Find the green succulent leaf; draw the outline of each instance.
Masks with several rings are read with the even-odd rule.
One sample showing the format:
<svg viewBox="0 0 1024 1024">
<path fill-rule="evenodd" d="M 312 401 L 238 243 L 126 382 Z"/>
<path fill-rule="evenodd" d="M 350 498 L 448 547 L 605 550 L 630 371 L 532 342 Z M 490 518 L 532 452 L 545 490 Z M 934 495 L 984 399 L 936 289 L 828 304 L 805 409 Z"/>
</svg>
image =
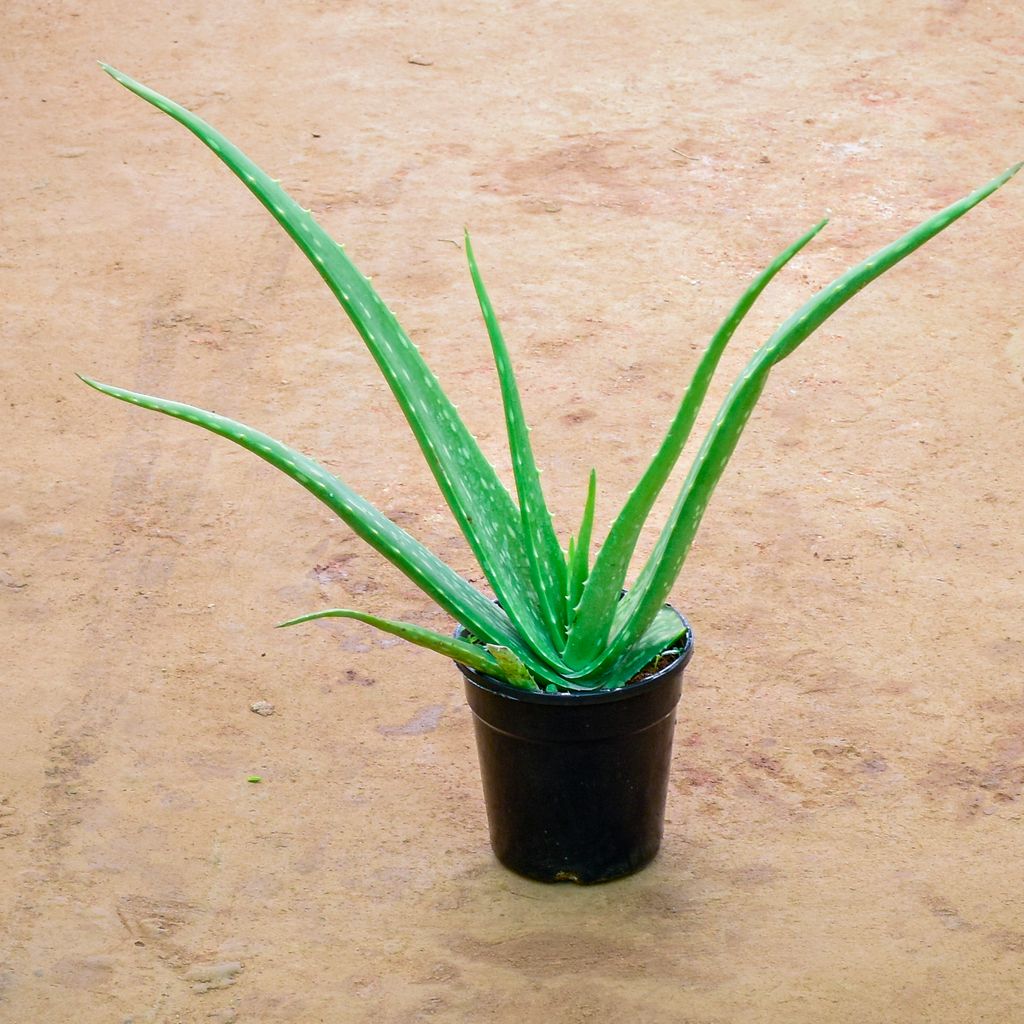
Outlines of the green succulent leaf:
<svg viewBox="0 0 1024 1024">
<path fill-rule="evenodd" d="M 566 566 L 540 483 L 540 475 L 533 453 L 521 400 L 509 354 L 491 302 L 485 288 L 467 231 L 464 236 L 466 254 L 473 283 L 491 344 L 502 396 L 513 470 L 521 512 L 523 534 L 530 565 L 530 574 L 553 643 L 559 651 L 564 644 L 566 627 L 564 602 Z"/>
<path fill-rule="evenodd" d="M 496 675 L 515 687 L 527 690 L 535 691 L 540 689 L 530 672 L 523 663 L 510 648 L 494 644 L 490 644 L 485 648 L 501 668 Z"/>
<path fill-rule="evenodd" d="M 568 605 L 570 629 L 574 619 L 590 569 L 589 562 L 596 501 L 596 470 L 592 470 L 589 478 L 587 495 L 577 541 L 572 545 L 569 560 L 569 574 Z"/>
<path fill-rule="evenodd" d="M 756 353 L 723 402 L 690 469 L 652 553 L 626 597 L 619 599 L 643 526 L 684 449 L 725 348 L 749 309 L 772 279 L 824 227 L 824 221 L 784 250 L 751 284 L 711 340 L 652 461 L 613 522 L 605 543 L 591 560 L 597 477 L 592 472 L 579 531 L 562 552 L 542 488 L 509 353 L 466 233 L 466 251 L 473 284 L 489 336 L 500 385 L 516 487 L 514 500 L 410 339 L 370 283 L 319 224 L 238 148 L 192 112 L 106 65 L 102 66 L 115 80 L 190 130 L 241 180 L 285 230 L 328 285 L 376 361 L 403 412 L 444 497 L 498 598 L 493 603 L 411 536 L 313 460 L 244 424 L 205 410 L 84 379 L 85 383 L 108 396 L 196 424 L 251 451 L 305 487 L 459 622 L 479 643 L 349 609 L 332 609 L 289 620 L 283 626 L 332 617 L 355 619 L 450 657 L 474 669 L 526 689 L 596 690 L 621 688 L 658 655 L 684 638 L 686 626 L 665 603 L 684 563 L 710 499 L 775 366 L 863 288 L 978 204 L 1019 171 L 1020 163 L 936 215 L 837 278 L 785 321 Z"/>
<path fill-rule="evenodd" d="M 616 609 L 611 640 L 583 677 L 611 664 L 633 645 L 660 610 L 680 572 L 708 502 L 765 385 L 771 368 L 787 356 L 829 317 L 860 290 L 976 206 L 1017 173 L 1023 164 L 1017 164 L 979 189 L 941 211 L 845 273 L 815 295 L 791 317 L 783 323 L 755 355 L 726 398 L 698 454 L 654 550 L 634 586 Z"/>
<path fill-rule="evenodd" d="M 231 441 L 252 452 L 299 483 L 329 508 L 359 536 L 391 562 L 443 609 L 479 636 L 508 646 L 539 676 L 555 683 L 560 676 L 539 659 L 516 631 L 502 609 L 489 601 L 428 549 L 391 521 L 374 506 L 313 460 L 245 424 L 199 408 L 115 387 L 81 376 L 83 382 L 98 391 L 136 406 L 152 410 L 194 424 Z"/>
<path fill-rule="evenodd" d="M 686 626 L 677 612 L 668 605 L 662 608 L 637 642 L 613 663 L 584 678 L 567 677 L 559 682 L 558 687 L 572 691 L 587 692 L 619 689 L 670 647 L 683 645 L 688 631 Z"/>
<path fill-rule="evenodd" d="M 382 618 L 366 613 L 349 609 L 330 609 L 300 616 L 278 624 L 278 629 L 327 618 L 343 618 L 357 620 L 370 625 L 382 631 L 444 655 L 477 671 L 501 678 L 505 673 L 500 663 L 482 647 L 457 638 L 446 636 L 414 624 Z M 517 657 L 516 662 L 529 677 L 529 673 Z M 509 651 L 511 658 L 516 656 Z"/>
<path fill-rule="evenodd" d="M 676 612 L 668 607 L 664 607 L 659 612 L 639 641 L 609 669 L 596 679 L 599 689 L 616 689 L 620 688 L 669 648 L 681 644 L 685 640 L 688 630 Z"/>
<path fill-rule="evenodd" d="M 562 664 L 529 587 L 530 563 L 521 532 L 519 510 L 419 353 L 382 299 L 327 232 L 274 181 L 230 141 L 192 112 L 106 64 L 101 67 L 122 85 L 183 125 L 220 158 L 282 226 L 329 286 L 372 354 L 400 406 L 447 503 L 509 617 L 540 658 L 556 668 Z"/>
<path fill-rule="evenodd" d="M 683 451 L 725 348 L 753 304 L 777 273 L 821 231 L 828 221 L 823 220 L 777 256 L 753 281 L 711 340 L 696 370 L 666 435 L 648 468 L 622 508 L 598 554 L 582 595 L 578 612 L 574 616 L 564 656 L 568 664 L 577 666 L 592 659 L 594 650 L 601 650 L 606 643 L 628 568 L 643 527 L 657 498 Z"/>
</svg>

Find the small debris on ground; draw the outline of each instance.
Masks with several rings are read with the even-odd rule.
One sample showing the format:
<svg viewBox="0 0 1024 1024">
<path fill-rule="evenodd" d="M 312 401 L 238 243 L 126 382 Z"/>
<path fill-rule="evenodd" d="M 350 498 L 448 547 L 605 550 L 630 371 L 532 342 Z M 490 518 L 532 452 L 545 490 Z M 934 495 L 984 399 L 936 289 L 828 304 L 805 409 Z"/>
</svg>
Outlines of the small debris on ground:
<svg viewBox="0 0 1024 1024">
<path fill-rule="evenodd" d="M 262 716 L 269 716 L 275 714 L 275 707 L 271 702 L 264 700 L 260 700 L 253 702 L 250 706 L 250 710 L 255 713 Z"/>
<path fill-rule="evenodd" d="M 408 63 L 420 66 L 432 66 L 434 62 L 433 61 L 421 56 L 414 55 L 407 58 Z"/>
</svg>

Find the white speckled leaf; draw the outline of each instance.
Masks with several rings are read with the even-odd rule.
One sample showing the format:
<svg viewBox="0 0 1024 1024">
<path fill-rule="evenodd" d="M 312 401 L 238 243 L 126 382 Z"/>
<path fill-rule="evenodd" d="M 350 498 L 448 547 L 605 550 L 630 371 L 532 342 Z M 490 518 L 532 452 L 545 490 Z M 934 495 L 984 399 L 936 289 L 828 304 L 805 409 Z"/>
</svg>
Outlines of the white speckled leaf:
<svg viewBox="0 0 1024 1024">
<path fill-rule="evenodd" d="M 336 514 L 359 536 L 391 562 L 447 612 L 481 638 L 509 646 L 534 674 L 552 682 L 559 682 L 560 676 L 539 659 L 523 641 L 503 611 L 477 591 L 429 550 L 390 520 L 374 506 L 313 460 L 282 444 L 271 437 L 242 423 L 196 407 L 134 392 L 81 377 L 84 382 L 98 391 L 136 406 L 160 412 L 171 417 L 194 424 L 236 443 L 285 473 L 309 491 Z"/>
<path fill-rule="evenodd" d="M 707 505 L 774 366 L 791 353 L 829 317 L 855 294 L 981 202 L 1019 171 L 1019 163 L 979 189 L 941 211 L 846 272 L 815 295 L 779 327 L 757 352 L 724 401 L 685 480 L 672 512 L 649 559 L 634 586 L 616 609 L 611 640 L 584 676 L 610 664 L 632 646 L 660 611 L 683 565 Z"/>
<path fill-rule="evenodd" d="M 554 645 L 559 651 L 564 647 L 566 635 L 565 601 L 566 565 L 543 493 L 518 388 L 506 344 L 477 265 L 468 231 L 464 236 L 468 263 L 481 311 L 490 339 L 501 390 L 510 452 L 521 512 L 524 541 L 530 562 L 531 578 Z"/>
<path fill-rule="evenodd" d="M 529 587 L 530 573 L 529 560 L 521 534 L 519 510 L 417 350 L 365 276 L 361 274 L 330 235 L 271 178 L 221 134 L 192 112 L 105 64 L 103 70 L 128 89 L 179 122 L 211 149 L 264 205 L 320 273 L 359 332 L 398 401 L 444 497 L 508 615 L 539 656 L 554 665 L 561 665 Z"/>
</svg>

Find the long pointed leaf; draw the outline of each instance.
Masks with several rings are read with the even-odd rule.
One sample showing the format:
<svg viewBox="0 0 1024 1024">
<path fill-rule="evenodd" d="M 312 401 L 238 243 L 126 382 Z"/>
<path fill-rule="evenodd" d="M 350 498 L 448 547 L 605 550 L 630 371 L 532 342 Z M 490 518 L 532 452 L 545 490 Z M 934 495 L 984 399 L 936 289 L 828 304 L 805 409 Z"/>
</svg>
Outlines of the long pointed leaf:
<svg viewBox="0 0 1024 1024">
<path fill-rule="evenodd" d="M 543 493 L 511 360 L 491 302 L 485 288 L 467 231 L 464 236 L 466 254 L 475 291 L 490 340 L 502 395 L 509 446 L 521 513 L 524 539 L 530 563 L 531 578 L 553 642 L 559 650 L 565 643 L 564 595 L 565 591 L 566 565 Z"/>
<path fill-rule="evenodd" d="M 501 678 L 504 674 L 497 660 L 482 647 L 457 638 L 443 635 L 429 629 L 405 622 L 385 619 L 370 614 L 348 609 L 331 609 L 300 616 L 278 624 L 278 629 L 327 618 L 344 618 L 358 620 L 385 632 L 449 657 L 477 671 Z"/>
<path fill-rule="evenodd" d="M 271 213 L 321 275 L 364 340 L 401 407 L 445 499 L 509 617 L 542 658 L 555 665 L 561 664 L 525 582 L 529 579 L 529 560 L 521 537 L 518 511 L 497 475 L 411 341 L 372 286 L 347 257 L 342 248 L 283 189 L 225 137 L 192 112 L 107 65 L 101 65 L 115 80 L 183 125 L 213 151 Z"/>
<path fill-rule="evenodd" d="M 443 609 L 482 638 L 510 647 L 533 672 L 548 681 L 559 682 L 560 676 L 538 659 L 517 634 L 505 613 L 476 590 L 428 549 L 391 521 L 374 506 L 313 460 L 282 444 L 268 435 L 237 421 L 196 407 L 122 389 L 81 376 L 84 383 L 111 397 L 194 424 L 236 443 L 282 471 L 309 491 L 336 514 L 359 536 L 390 561 Z"/>
<path fill-rule="evenodd" d="M 591 540 L 594 520 L 596 496 L 596 470 L 592 470 L 589 478 L 587 495 L 577 541 L 569 559 L 569 591 L 568 595 L 570 623 L 570 627 L 575 616 L 590 569 L 589 564 Z"/>
<path fill-rule="evenodd" d="M 822 220 L 772 261 L 753 281 L 711 340 L 697 368 L 660 448 L 619 514 L 598 554 L 584 590 L 580 607 L 574 618 L 564 656 L 567 663 L 573 665 L 592 660 L 594 650 L 601 650 L 607 640 L 629 565 L 646 519 L 685 446 L 723 352 L 741 322 L 756 300 L 778 272 L 820 232 L 828 221 Z"/>
<path fill-rule="evenodd" d="M 724 402 L 685 481 L 677 502 L 650 558 L 634 586 L 616 610 L 614 639 L 591 667 L 591 673 L 613 662 L 642 634 L 662 606 L 680 572 L 708 502 L 765 385 L 770 369 L 789 354 L 830 316 L 860 290 L 977 205 L 1014 176 L 1024 164 L 1017 164 L 984 186 L 941 211 L 836 279 L 785 321 L 754 356 Z"/>
</svg>

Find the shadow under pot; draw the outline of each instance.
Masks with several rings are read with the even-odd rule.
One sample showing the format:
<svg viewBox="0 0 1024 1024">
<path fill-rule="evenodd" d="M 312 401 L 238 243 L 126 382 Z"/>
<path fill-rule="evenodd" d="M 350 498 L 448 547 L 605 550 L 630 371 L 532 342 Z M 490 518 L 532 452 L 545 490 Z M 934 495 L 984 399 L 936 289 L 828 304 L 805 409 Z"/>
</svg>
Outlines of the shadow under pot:
<svg viewBox="0 0 1024 1024">
<path fill-rule="evenodd" d="M 557 693 L 523 691 L 458 663 L 474 722 L 491 843 L 496 858 L 515 873 L 544 882 L 598 883 L 633 874 L 654 859 L 661 842 L 677 705 L 681 694 L 683 672 L 693 653 L 693 634 L 682 615 L 686 641 L 672 661 L 644 679 L 613 691 Z"/>
</svg>

